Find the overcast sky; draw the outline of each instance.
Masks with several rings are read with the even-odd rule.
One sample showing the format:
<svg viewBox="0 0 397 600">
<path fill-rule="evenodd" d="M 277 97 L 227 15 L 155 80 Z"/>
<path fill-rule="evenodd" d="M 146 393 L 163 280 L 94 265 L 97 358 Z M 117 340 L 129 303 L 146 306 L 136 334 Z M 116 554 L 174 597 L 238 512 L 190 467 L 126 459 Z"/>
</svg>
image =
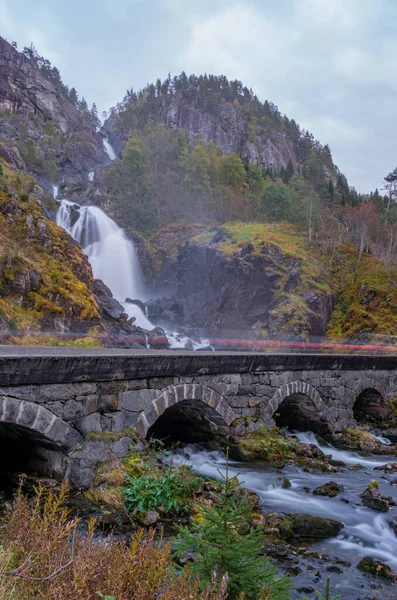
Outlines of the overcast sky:
<svg viewBox="0 0 397 600">
<path fill-rule="evenodd" d="M 139 89 L 147 83 L 183 71 L 198 74 L 206 72 L 239 79 L 263 100 L 267 99 L 277 104 L 280 110 L 309 130 L 324 144 L 329 143 L 336 163 L 352 185 L 364 192 L 381 186 L 384 175 L 397 166 L 396 137 L 397 105 L 397 38 L 396 34 L 397 0 L 67 0 L 0 0 L 0 35 L 18 42 L 20 48 L 33 42 L 39 51 L 60 69 L 63 80 L 91 103 L 95 101 L 101 111 L 118 103 L 129 88 Z"/>
</svg>

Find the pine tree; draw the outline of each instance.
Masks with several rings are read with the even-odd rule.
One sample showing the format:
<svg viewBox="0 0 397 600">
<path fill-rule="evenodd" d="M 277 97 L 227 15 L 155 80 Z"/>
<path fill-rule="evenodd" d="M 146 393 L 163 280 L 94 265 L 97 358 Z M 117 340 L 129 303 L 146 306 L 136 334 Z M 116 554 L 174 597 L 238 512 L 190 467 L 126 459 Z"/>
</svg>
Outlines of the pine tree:
<svg viewBox="0 0 397 600">
<path fill-rule="evenodd" d="M 246 496 L 241 489 L 236 478 L 229 478 L 226 466 L 226 474 L 220 484 L 219 502 L 214 502 L 210 507 L 203 505 L 200 509 L 199 517 L 191 528 L 180 526 L 178 535 L 174 543 L 177 556 L 181 556 L 188 550 L 193 550 L 194 558 L 192 569 L 193 573 L 198 574 L 203 585 L 209 584 L 213 571 L 219 576 L 228 575 L 228 596 L 231 600 L 238 598 L 242 591 L 247 599 L 252 599 L 262 592 L 264 598 L 271 600 L 286 600 L 290 599 L 291 581 L 288 576 L 278 577 L 278 571 L 271 560 L 262 554 L 265 538 L 264 530 L 259 527 L 255 529 L 251 526 L 251 507 Z"/>
</svg>

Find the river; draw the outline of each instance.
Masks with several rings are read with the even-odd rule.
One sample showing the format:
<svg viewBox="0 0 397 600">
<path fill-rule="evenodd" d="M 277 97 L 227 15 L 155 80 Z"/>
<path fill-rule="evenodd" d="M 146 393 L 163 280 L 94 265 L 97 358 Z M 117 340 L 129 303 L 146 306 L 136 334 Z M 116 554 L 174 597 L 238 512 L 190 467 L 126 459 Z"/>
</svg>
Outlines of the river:
<svg viewBox="0 0 397 600">
<path fill-rule="evenodd" d="M 375 579 L 360 573 L 355 567 L 364 556 L 371 556 L 385 562 L 397 571 L 397 536 L 388 524 L 397 514 L 394 506 L 388 513 L 380 513 L 361 505 L 360 495 L 373 479 L 377 479 L 382 495 L 395 496 L 394 489 L 389 482 L 382 478 L 383 472 L 373 470 L 377 466 L 396 461 L 394 457 L 387 456 L 365 457 L 318 443 L 313 433 L 297 433 L 301 442 L 314 443 L 335 460 L 343 461 L 347 465 L 336 473 L 307 472 L 295 465 L 287 465 L 281 471 L 260 463 L 229 461 L 229 474 L 238 476 L 240 483 L 258 493 L 265 511 L 281 513 L 302 513 L 336 519 L 343 522 L 344 527 L 338 537 L 325 540 L 313 541 L 309 544 L 311 552 L 334 557 L 329 564 L 314 557 L 301 559 L 297 555 L 295 563 L 302 570 L 295 578 L 295 599 L 303 596 L 298 590 L 323 589 L 326 575 L 331 575 L 333 593 L 340 594 L 342 600 L 363 600 L 375 597 L 379 600 L 397 599 L 397 588 L 378 579 L 381 589 L 375 589 L 372 595 L 368 595 L 370 584 L 378 585 Z M 216 478 L 225 471 L 226 459 L 225 454 L 219 451 L 210 451 L 196 445 L 188 445 L 177 451 L 173 458 L 174 466 L 186 463 L 198 473 L 208 477 Z M 335 498 L 312 495 L 315 488 L 331 480 L 343 486 L 344 491 Z M 284 476 L 292 483 L 289 489 L 283 488 Z M 365 468 L 350 470 L 351 465 L 360 464 Z M 335 568 L 335 562 L 344 566 Z M 345 565 L 343 561 L 348 561 L 352 566 Z M 299 540 L 298 546 L 306 545 Z M 308 598 L 317 597 L 308 593 Z"/>
</svg>

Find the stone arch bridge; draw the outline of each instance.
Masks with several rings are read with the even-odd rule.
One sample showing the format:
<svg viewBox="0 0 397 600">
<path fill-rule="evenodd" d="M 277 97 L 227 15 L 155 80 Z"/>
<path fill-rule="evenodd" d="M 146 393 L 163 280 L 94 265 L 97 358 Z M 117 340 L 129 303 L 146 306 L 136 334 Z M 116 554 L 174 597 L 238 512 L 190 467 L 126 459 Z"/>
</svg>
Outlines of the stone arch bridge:
<svg viewBox="0 0 397 600">
<path fill-rule="evenodd" d="M 255 429 L 259 423 L 277 424 L 316 431 L 340 431 L 369 415 L 387 419 L 391 412 L 387 400 L 397 396 L 397 356 L 382 356 L 282 354 L 161 352 L 141 352 L 117 350 L 90 350 L 2 347 L 0 351 L 0 450 L 9 458 L 10 468 L 30 468 L 52 476 L 68 477 L 74 486 L 89 486 L 96 462 L 113 454 L 120 457 L 126 454 L 131 441 L 131 428 L 135 429 L 139 438 L 169 436 L 184 440 L 202 439 L 211 435 L 225 435 L 233 440 Z"/>
</svg>

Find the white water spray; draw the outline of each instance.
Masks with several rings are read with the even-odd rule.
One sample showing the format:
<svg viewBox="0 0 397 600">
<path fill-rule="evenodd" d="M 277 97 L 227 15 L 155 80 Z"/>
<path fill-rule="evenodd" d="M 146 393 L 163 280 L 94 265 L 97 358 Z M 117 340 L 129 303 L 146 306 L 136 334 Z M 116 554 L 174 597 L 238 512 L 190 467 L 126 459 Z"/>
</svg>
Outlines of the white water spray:
<svg viewBox="0 0 397 600">
<path fill-rule="evenodd" d="M 53 194 L 53 198 L 56 199 L 58 195 L 59 191 L 59 186 L 55 185 L 52 185 Z"/>
<path fill-rule="evenodd" d="M 105 137 L 104 139 L 103 137 L 103 142 L 104 148 L 107 154 L 112 161 L 116 159 L 117 157 L 117 155 L 113 147 L 110 143 L 107 137 Z"/>
<path fill-rule="evenodd" d="M 93 181 L 94 179 L 95 171 L 91 171 L 90 173 L 89 171 L 88 177 L 89 181 Z"/>
<path fill-rule="evenodd" d="M 138 257 L 134 245 L 125 235 L 122 229 L 99 208 L 94 206 L 81 206 L 66 200 L 62 200 L 57 215 L 57 224 L 64 228 L 79 244 L 87 256 L 92 267 L 95 278 L 100 279 L 109 287 L 115 298 L 122 303 L 128 315 L 136 318 L 136 323 L 142 327 L 152 330 L 153 326 L 139 307 L 133 304 L 124 303 L 127 297 L 133 299 L 142 297 L 142 280 Z"/>
<path fill-rule="evenodd" d="M 347 465 L 351 465 L 360 464 L 367 468 L 374 468 L 388 463 L 391 459 L 381 459 L 378 457 L 364 457 L 357 453 L 347 451 L 338 449 L 332 446 L 319 443 L 314 433 L 312 432 L 296 432 L 295 434 L 302 443 L 317 445 L 324 453 L 326 455 L 331 455 L 333 460 L 341 461 Z"/>
</svg>

